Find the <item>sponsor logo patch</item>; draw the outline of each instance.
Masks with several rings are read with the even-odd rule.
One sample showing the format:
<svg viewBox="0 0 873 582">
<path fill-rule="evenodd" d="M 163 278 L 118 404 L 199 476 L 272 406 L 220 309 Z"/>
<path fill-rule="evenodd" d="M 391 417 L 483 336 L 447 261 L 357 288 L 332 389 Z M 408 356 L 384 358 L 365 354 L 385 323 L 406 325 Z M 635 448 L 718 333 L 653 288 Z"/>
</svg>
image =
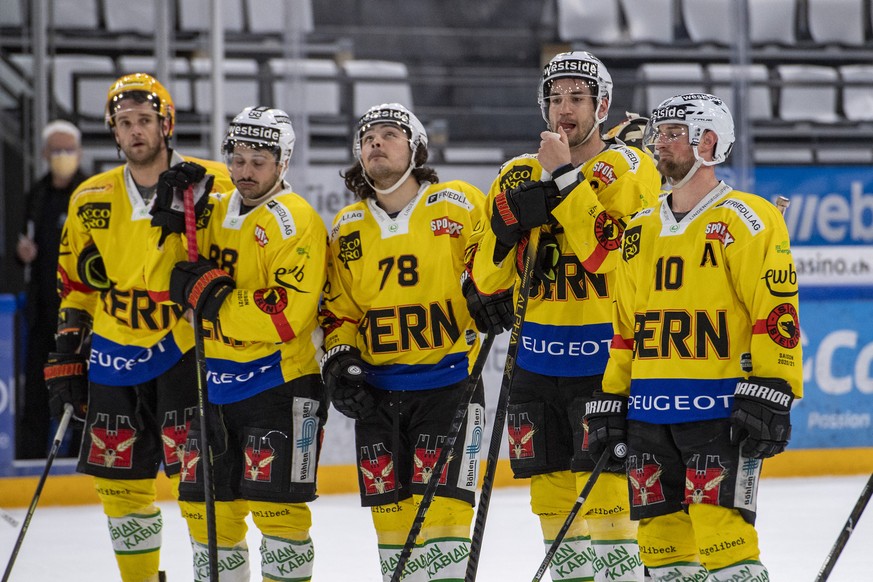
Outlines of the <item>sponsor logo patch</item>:
<svg viewBox="0 0 873 582">
<path fill-rule="evenodd" d="M 635 226 L 624 231 L 623 254 L 623 260 L 626 262 L 632 259 L 640 252 L 641 234 L 641 226 Z"/>
<path fill-rule="evenodd" d="M 784 348 L 789 349 L 796 347 L 800 341 L 800 331 L 797 312 L 793 305 L 789 303 L 782 303 L 774 308 L 767 317 L 766 324 L 767 333 L 773 341 Z"/>
<path fill-rule="evenodd" d="M 431 228 L 435 236 L 448 235 L 452 238 L 458 238 L 460 235 L 463 228 L 462 224 L 452 220 L 446 216 L 439 218 L 431 221 Z"/>
<path fill-rule="evenodd" d="M 718 221 L 720 222 L 710 222 L 705 229 L 705 238 L 709 240 L 716 240 L 721 242 L 724 247 L 726 247 L 736 241 L 730 232 L 726 223 Z"/>
<path fill-rule="evenodd" d="M 81 206 L 77 211 L 77 215 L 82 223 L 86 230 L 99 229 L 107 229 L 110 223 L 111 209 L 111 203 L 95 203 L 87 203 Z"/>
<path fill-rule="evenodd" d="M 599 214 L 595 220 L 595 235 L 601 247 L 609 251 L 617 250 L 621 244 L 623 230 L 620 224 L 616 221 L 604 211 Z"/>
<path fill-rule="evenodd" d="M 463 192 L 447 189 L 428 195 L 426 202 L 426 206 L 432 205 L 444 200 L 468 210 L 472 210 L 473 206 L 467 199 Z"/>
<path fill-rule="evenodd" d="M 283 311 L 288 305 L 287 293 L 284 288 L 269 288 L 256 290 L 253 295 L 254 302 L 259 309 L 267 314 L 274 315 Z"/>
<path fill-rule="evenodd" d="M 503 192 L 517 187 L 524 183 L 532 181 L 533 167 L 528 165 L 518 165 L 513 167 L 501 175 L 499 183 L 500 190 Z"/>
<path fill-rule="evenodd" d="M 362 244 L 359 230 L 350 234 L 339 238 L 339 258 L 346 268 L 349 268 L 348 263 L 362 258 Z"/>
<path fill-rule="evenodd" d="M 616 179 L 615 171 L 613 166 L 603 161 L 597 161 L 592 168 L 592 173 L 593 177 L 599 180 L 603 185 L 608 186 L 613 183 Z"/>
<path fill-rule="evenodd" d="M 269 243 L 269 239 L 266 232 L 264 228 L 257 224 L 254 231 L 254 236 L 255 240 L 259 246 L 264 247 Z"/>
</svg>

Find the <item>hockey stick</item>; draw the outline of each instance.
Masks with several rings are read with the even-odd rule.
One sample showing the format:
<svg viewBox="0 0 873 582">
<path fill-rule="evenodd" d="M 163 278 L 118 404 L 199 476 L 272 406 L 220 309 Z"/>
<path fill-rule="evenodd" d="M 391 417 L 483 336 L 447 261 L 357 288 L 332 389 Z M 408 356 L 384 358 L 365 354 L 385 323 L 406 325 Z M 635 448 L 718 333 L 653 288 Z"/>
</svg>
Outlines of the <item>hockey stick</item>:
<svg viewBox="0 0 873 582">
<path fill-rule="evenodd" d="M 2 582 L 8 582 L 13 566 L 34 513 L 53 462 L 57 455 L 71 418 L 73 413 L 73 406 L 67 402 L 64 406 L 64 412 L 55 434 L 49 454 L 46 461 L 46 465 L 38 482 L 37 487 L 24 519 L 22 527 L 17 538 L 10 557 L 3 575 Z"/>
<path fill-rule="evenodd" d="M 828 578 L 845 546 L 857 523 L 865 509 L 873 494 L 873 475 L 872 473 L 847 520 L 834 545 L 828 554 L 824 563 L 814 582 L 825 582 Z"/>
<path fill-rule="evenodd" d="M 539 582 L 547 570 L 567 532 L 598 479 L 610 458 L 611 451 L 608 446 L 602 453 L 586 483 L 561 528 L 557 534 L 532 580 L 532 582 Z"/>
<path fill-rule="evenodd" d="M 539 245 L 540 229 L 536 228 L 531 230 L 525 254 L 522 276 L 515 307 L 513 326 L 511 330 L 494 422 L 492 429 L 486 467 L 475 520 L 465 578 L 465 582 L 474 582 L 477 574 L 478 563 L 496 470 L 507 412 L 508 403 L 518 350 L 519 338 L 527 307 L 533 275 L 533 267 Z"/>
<path fill-rule="evenodd" d="M 482 372 L 495 337 L 493 333 L 488 333 L 481 347 L 470 374 L 465 392 L 462 396 L 454 415 L 453 420 L 436 462 L 432 470 L 415 517 L 392 574 L 391 582 L 399 582 L 413 550 L 417 538 L 423 525 L 426 514 L 435 496 L 443 470 L 453 452 L 462 425 L 466 417 L 469 406 L 473 398 L 480 380 Z"/>
<path fill-rule="evenodd" d="M 200 434 L 201 460 L 203 464 L 203 480 L 207 535 L 207 548 L 210 582 L 218 582 L 218 556 L 213 477 L 212 449 L 209 445 L 207 416 L 208 388 L 206 381 L 206 364 L 203 337 L 201 329 L 202 321 L 199 315 L 192 310 L 192 323 L 195 341 L 195 351 L 198 401 L 198 412 L 200 423 Z M 199 257 L 196 235 L 196 217 L 193 196 L 193 187 L 188 187 L 183 196 L 188 258 L 189 262 L 196 262 Z"/>
</svg>

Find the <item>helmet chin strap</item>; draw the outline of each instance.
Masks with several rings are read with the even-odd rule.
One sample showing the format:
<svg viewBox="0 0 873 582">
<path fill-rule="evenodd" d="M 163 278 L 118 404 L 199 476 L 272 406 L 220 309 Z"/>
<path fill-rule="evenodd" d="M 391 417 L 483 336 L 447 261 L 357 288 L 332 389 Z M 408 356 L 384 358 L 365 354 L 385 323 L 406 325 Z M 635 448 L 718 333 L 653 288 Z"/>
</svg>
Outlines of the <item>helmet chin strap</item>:
<svg viewBox="0 0 873 582">
<path fill-rule="evenodd" d="M 241 197 L 242 203 L 246 206 L 253 207 L 258 205 L 272 197 L 283 188 L 285 183 L 282 177 L 280 177 L 271 189 L 261 196 L 257 198 L 249 198 Z"/>
</svg>

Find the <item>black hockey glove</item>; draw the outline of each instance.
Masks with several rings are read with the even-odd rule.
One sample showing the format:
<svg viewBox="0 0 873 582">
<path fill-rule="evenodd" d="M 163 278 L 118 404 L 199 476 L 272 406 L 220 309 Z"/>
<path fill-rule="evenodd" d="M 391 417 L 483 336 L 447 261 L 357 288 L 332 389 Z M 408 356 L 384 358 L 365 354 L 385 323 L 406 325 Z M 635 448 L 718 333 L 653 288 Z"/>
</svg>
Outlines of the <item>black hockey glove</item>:
<svg viewBox="0 0 873 582">
<path fill-rule="evenodd" d="M 52 417 L 59 419 L 63 414 L 65 404 L 71 404 L 73 408 L 73 418 L 84 422 L 87 411 L 88 388 L 87 371 L 87 357 L 80 354 L 66 354 L 54 352 L 48 354 L 48 358 L 44 368 L 44 375 L 46 386 L 49 391 L 49 407 Z"/>
<path fill-rule="evenodd" d="M 188 187 L 193 187 L 195 215 L 198 219 L 206 208 L 214 180 L 214 176 L 207 174 L 205 168 L 195 163 L 186 161 L 179 163 L 161 174 L 158 181 L 154 204 L 150 211 L 152 218 L 151 222 L 152 226 L 161 227 L 161 236 L 158 244 L 162 245 L 169 233 L 185 233 L 184 205 L 184 193 Z"/>
<path fill-rule="evenodd" d="M 743 380 L 737 383 L 731 415 L 731 444 L 741 444 L 741 453 L 748 458 L 765 459 L 780 453 L 786 448 L 791 434 L 790 411 L 794 396 L 788 383 L 779 378 L 765 378 L 752 376 L 747 381 Z"/>
<path fill-rule="evenodd" d="M 88 393 L 87 362 L 90 351 L 90 336 L 92 321 L 90 314 L 80 309 L 63 308 L 58 311 L 58 331 L 56 335 L 56 352 L 49 353 L 44 369 L 44 376 L 49 395 L 49 404 L 51 415 L 58 419 L 63 415 L 64 405 L 70 403 L 73 408 L 73 419 L 84 421 L 87 410 Z"/>
<path fill-rule="evenodd" d="M 197 262 L 182 261 L 176 264 L 171 273 L 170 284 L 170 298 L 173 302 L 192 309 L 204 319 L 213 321 L 217 318 L 219 310 L 226 297 L 235 287 L 235 282 L 231 276 L 210 261 L 201 256 Z"/>
<path fill-rule="evenodd" d="M 510 248 L 520 240 L 524 232 L 552 221 L 551 211 L 561 202 L 560 192 L 553 181 L 538 181 L 536 182 L 527 182 L 515 188 L 499 193 L 495 198 L 492 205 L 491 227 L 501 245 Z"/>
<path fill-rule="evenodd" d="M 98 291 L 108 290 L 112 284 L 108 278 L 102 256 L 96 246 L 92 243 L 85 247 L 80 254 L 77 263 L 77 270 L 80 280 L 86 285 L 92 289 Z"/>
<path fill-rule="evenodd" d="M 597 390 L 586 403 L 584 421 L 587 426 L 588 450 L 593 460 L 598 461 L 604 450 L 610 450 L 610 459 L 605 468 L 608 472 L 619 472 L 624 470 L 627 451 L 627 398 L 602 392 Z"/>
<path fill-rule="evenodd" d="M 511 328 L 514 321 L 514 307 L 512 289 L 490 295 L 480 294 L 469 274 L 465 271 L 462 281 L 461 287 L 467 303 L 467 307 L 479 332 L 496 335 Z"/>
<path fill-rule="evenodd" d="M 355 420 L 361 420 L 371 415 L 376 410 L 376 402 L 374 396 L 365 383 L 364 363 L 357 348 L 344 344 L 333 346 L 322 359 L 321 366 L 322 376 L 328 395 L 335 408 L 344 415 Z"/>
<path fill-rule="evenodd" d="M 557 238 L 550 232 L 542 230 L 539 240 L 536 257 L 534 258 L 531 284 L 534 288 L 538 283 L 553 282 L 556 277 L 558 265 L 561 253 Z M 525 233 L 516 247 L 516 266 L 519 277 L 523 276 L 525 255 L 529 241 L 529 234 Z"/>
</svg>

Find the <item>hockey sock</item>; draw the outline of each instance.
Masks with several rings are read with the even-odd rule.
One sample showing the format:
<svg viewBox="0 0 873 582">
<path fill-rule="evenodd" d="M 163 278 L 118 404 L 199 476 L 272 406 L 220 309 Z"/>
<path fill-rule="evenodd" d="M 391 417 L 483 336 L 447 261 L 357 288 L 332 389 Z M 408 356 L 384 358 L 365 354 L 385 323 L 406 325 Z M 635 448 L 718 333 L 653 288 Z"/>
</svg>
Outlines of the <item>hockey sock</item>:
<svg viewBox="0 0 873 582">
<path fill-rule="evenodd" d="M 689 515 L 693 524 L 702 564 L 710 571 L 718 571 L 740 564 L 759 564 L 760 553 L 757 533 L 753 525 L 747 522 L 737 510 L 708 504 L 695 504 L 688 505 Z M 737 580 L 746 580 L 746 578 L 737 578 Z"/>
<path fill-rule="evenodd" d="M 455 499 L 436 496 L 428 509 L 420 535 L 420 557 L 424 561 L 427 574 L 426 578 L 429 582 L 463 580 L 470 548 L 470 528 L 473 518 L 473 508 L 469 503 Z M 415 496 L 416 503 L 420 502 L 420 496 Z"/>
<path fill-rule="evenodd" d="M 690 518 L 686 513 L 680 511 L 669 514 L 640 520 L 638 532 L 639 551 L 643 562 L 648 568 L 654 581 L 665 580 L 706 580 L 706 571 L 700 563 L 696 541 Z M 671 577 L 675 571 L 677 577 Z"/>
<path fill-rule="evenodd" d="M 108 526 L 116 559 L 123 582 L 139 582 L 157 580 L 160 557 L 162 522 L 160 510 L 154 505 L 156 494 L 155 479 L 127 480 L 113 480 L 95 477 L 95 487 L 108 519 Z"/>
<path fill-rule="evenodd" d="M 545 550 L 548 551 L 564 523 L 577 498 L 575 476 L 569 470 L 540 475 L 536 475 L 531 478 L 531 506 L 534 513 L 539 516 L 544 539 Z M 552 580 L 563 582 L 586 582 L 594 580 L 594 554 L 586 520 L 577 516 L 556 551 L 549 568 Z"/>
<path fill-rule="evenodd" d="M 378 548 L 382 574 L 384 582 L 389 582 L 392 576 L 418 508 L 411 497 L 394 504 L 388 504 L 372 507 L 371 513 L 377 536 Z M 421 549 L 417 546 L 413 551 L 406 565 L 402 578 L 403 582 L 427 582 L 426 563 L 420 559 Z"/>
<path fill-rule="evenodd" d="M 262 573 L 264 580 L 292 581 L 306 581 L 311 580 L 314 556 L 314 546 L 309 534 L 312 524 L 311 513 L 307 503 L 279 503 L 251 501 L 249 503 L 254 522 L 263 535 L 260 548 Z"/>
<path fill-rule="evenodd" d="M 243 500 L 228 502 L 215 502 L 216 538 L 219 571 L 222 582 L 248 581 L 250 568 L 246 540 L 247 526 L 245 520 L 248 513 L 248 503 Z M 208 538 L 205 503 L 180 501 L 181 512 L 188 525 L 193 553 L 194 580 L 198 582 L 209 580 Z"/>
</svg>

